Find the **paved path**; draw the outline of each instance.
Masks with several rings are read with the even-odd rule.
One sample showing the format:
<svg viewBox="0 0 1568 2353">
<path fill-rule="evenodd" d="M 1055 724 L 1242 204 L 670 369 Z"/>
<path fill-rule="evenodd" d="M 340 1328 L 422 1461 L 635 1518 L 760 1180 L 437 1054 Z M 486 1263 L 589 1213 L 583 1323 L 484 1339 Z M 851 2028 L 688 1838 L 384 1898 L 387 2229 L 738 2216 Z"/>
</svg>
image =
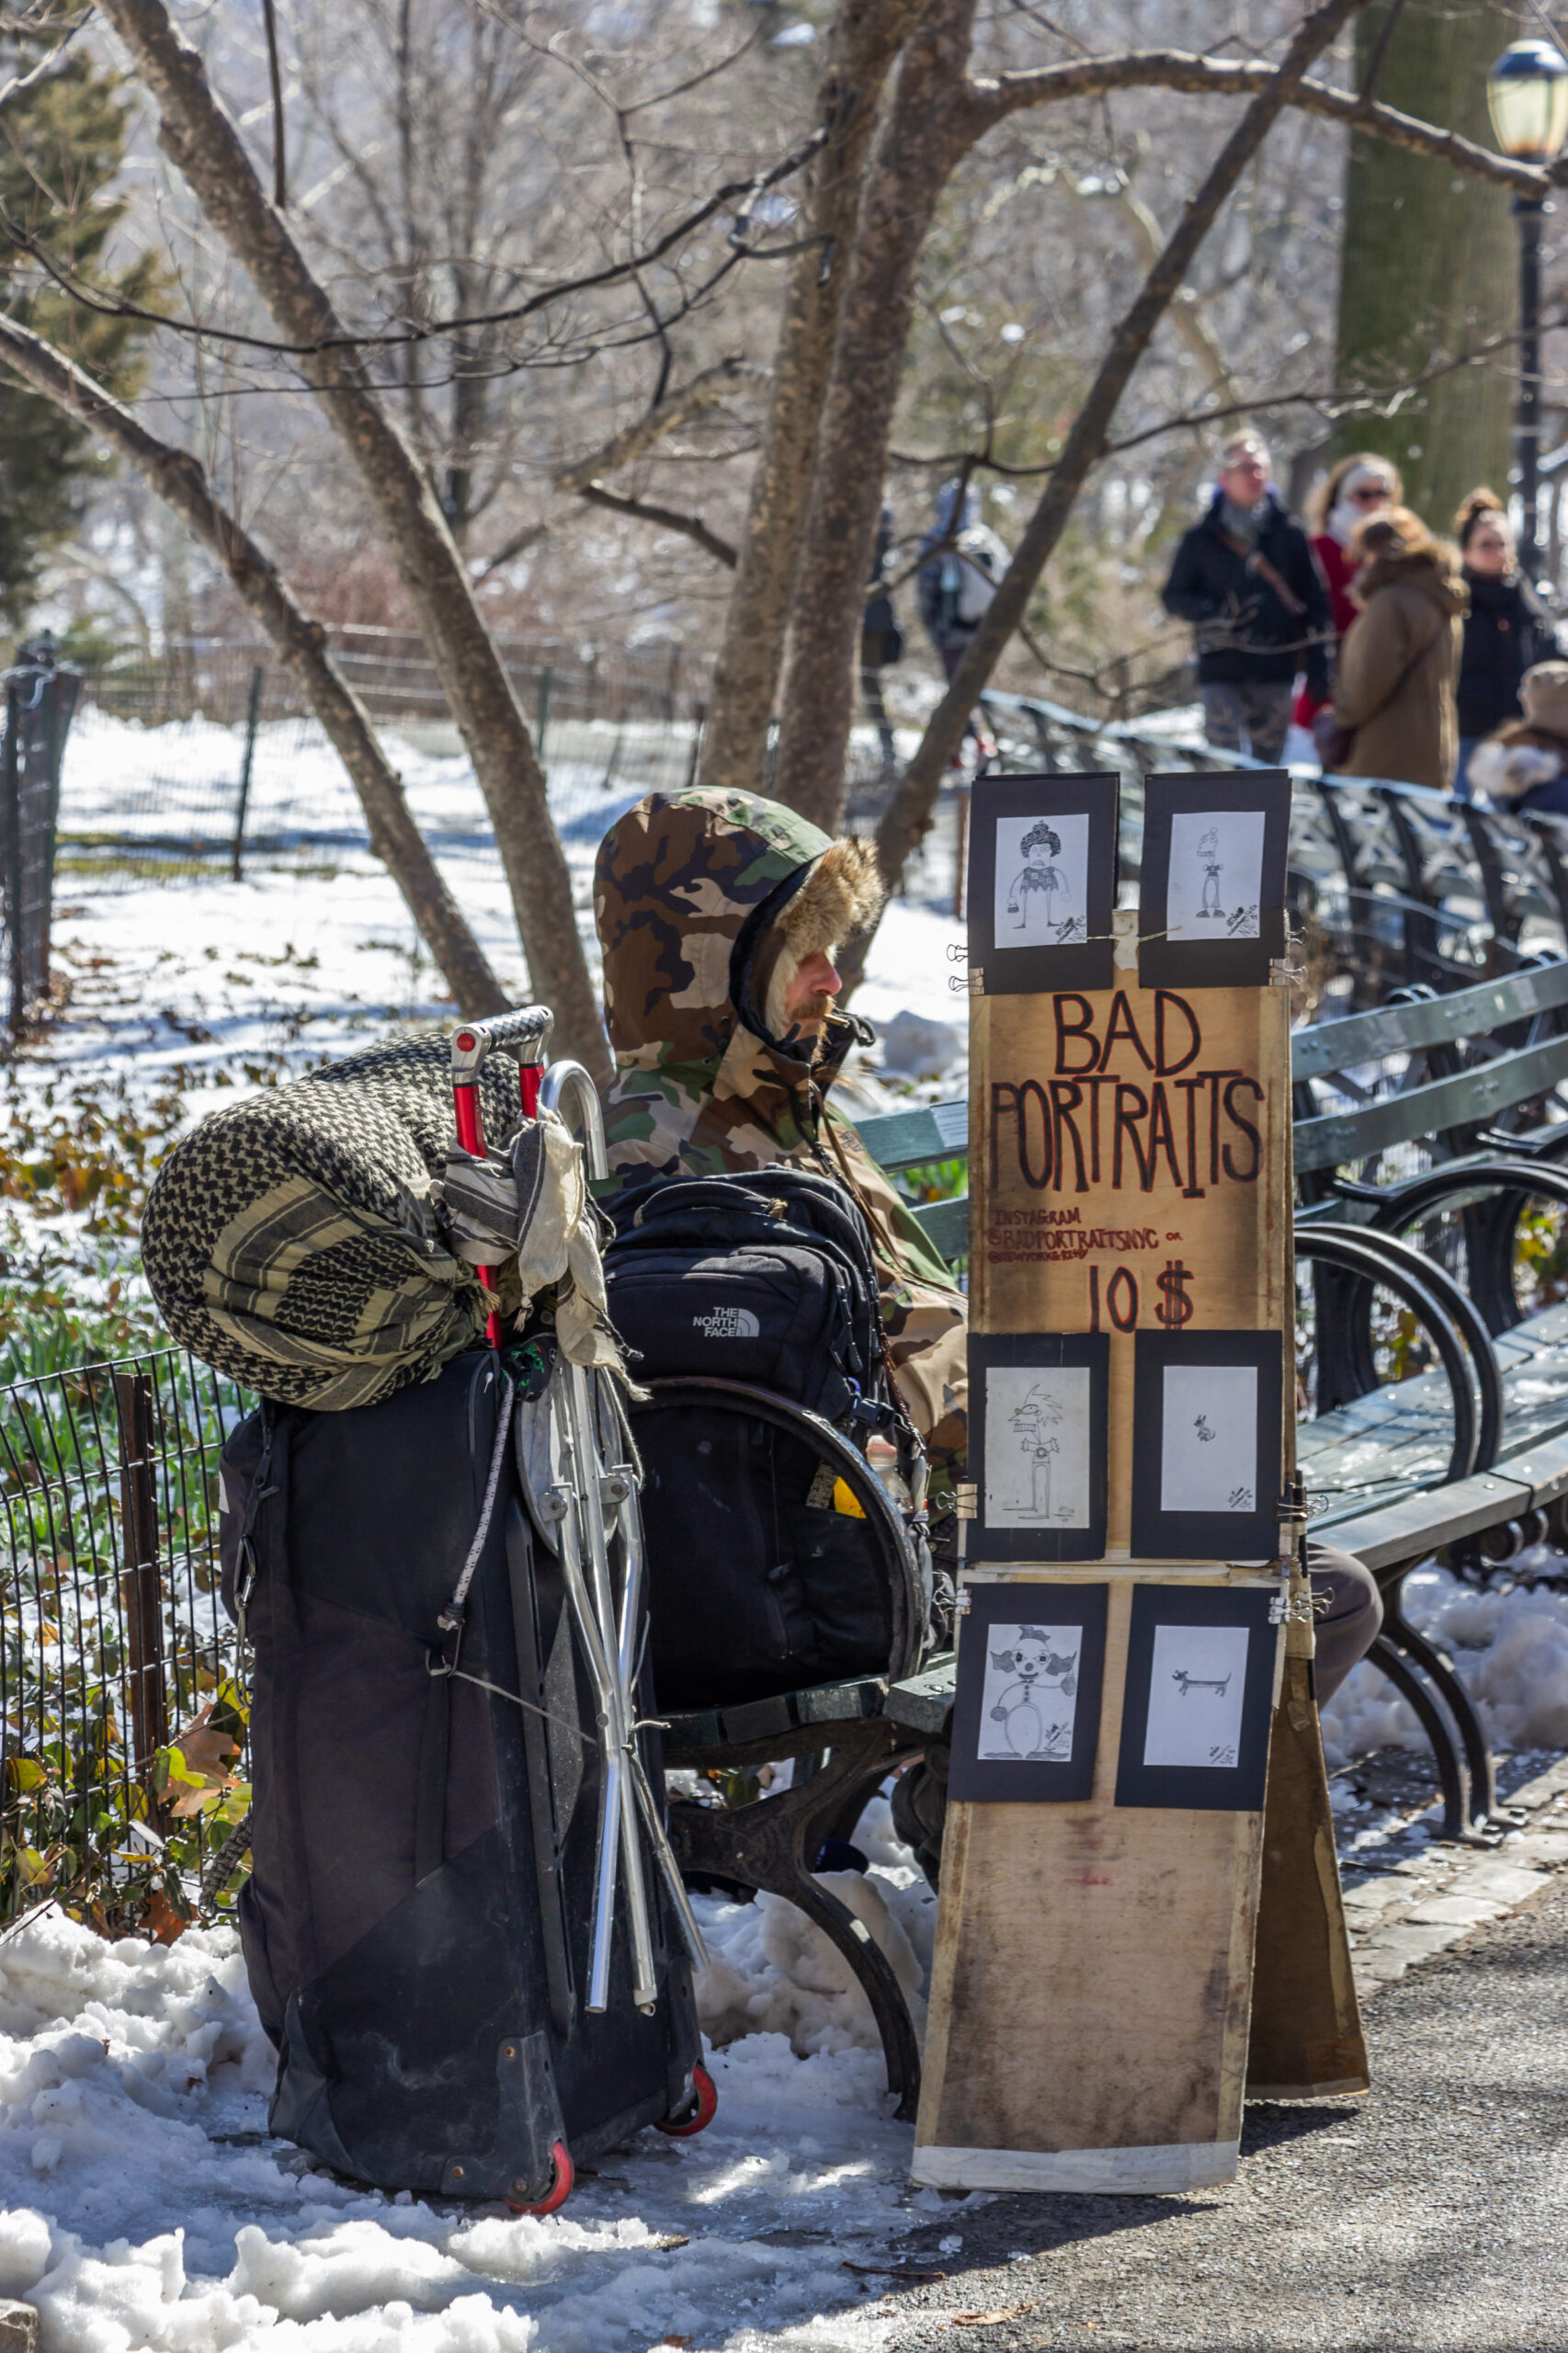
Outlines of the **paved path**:
<svg viewBox="0 0 1568 2353">
<path fill-rule="evenodd" d="M 960 2207 L 901 2249 L 947 2268 L 948 2279 L 896 2294 L 902 2317 L 888 2353 L 1007 2353 L 1007 2348 L 1089 2347 L 1099 2353 L 1238 2353 L 1324 2347 L 1335 2353 L 1561 2353 L 1568 2344 L 1568 1874 L 1555 1872 L 1520 1910 L 1479 1927 L 1365 2001 L 1375 2089 L 1366 2100 L 1248 2109 L 1240 2176 L 1230 2188 L 1181 2200 L 1006 2197 L 981 2210 Z M 961 2253 L 938 2254 L 942 2238 L 961 2233 Z"/>
</svg>

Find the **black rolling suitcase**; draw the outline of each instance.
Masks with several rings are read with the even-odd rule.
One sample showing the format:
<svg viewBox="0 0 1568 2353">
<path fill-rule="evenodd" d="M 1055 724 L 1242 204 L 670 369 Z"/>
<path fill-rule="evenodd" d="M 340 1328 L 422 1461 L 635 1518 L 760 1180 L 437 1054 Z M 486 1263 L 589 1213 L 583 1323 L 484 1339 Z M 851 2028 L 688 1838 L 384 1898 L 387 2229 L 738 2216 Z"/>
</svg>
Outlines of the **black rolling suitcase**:
<svg viewBox="0 0 1568 2353">
<path fill-rule="evenodd" d="M 225 1446 L 225 1576 L 236 1581 L 254 1652 L 252 1874 L 240 1901 L 250 1985 L 279 2059 L 270 2124 L 343 2174 L 383 2187 L 552 2210 L 571 2188 L 572 2168 L 647 2124 L 695 2131 L 711 2113 L 686 1955 L 671 1895 L 644 1851 L 653 1998 L 638 2007 L 625 1924 L 612 1938 L 607 2005 L 588 2007 L 601 1763 L 594 1694 L 546 1515 L 528 1508 L 520 1443 L 494 1444 L 506 1391 L 497 1356 L 487 1348 L 461 1355 L 437 1378 L 373 1406 L 331 1414 L 271 1406 L 244 1422 Z M 457 1633 L 439 1625 L 480 1526 L 494 1459 L 499 1484 Z M 653 1790 L 663 1790 L 655 1731 L 637 1734 Z"/>
</svg>

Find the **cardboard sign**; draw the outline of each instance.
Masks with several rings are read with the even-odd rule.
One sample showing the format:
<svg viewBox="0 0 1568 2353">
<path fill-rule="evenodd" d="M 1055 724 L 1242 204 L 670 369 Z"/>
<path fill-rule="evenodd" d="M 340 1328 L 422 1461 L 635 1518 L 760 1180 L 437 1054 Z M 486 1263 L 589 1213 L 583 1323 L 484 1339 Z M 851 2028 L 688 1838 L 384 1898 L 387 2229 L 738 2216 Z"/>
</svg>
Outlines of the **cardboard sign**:
<svg viewBox="0 0 1568 2353">
<path fill-rule="evenodd" d="M 1125 1554 L 1131 1541 L 1135 1336 L 1288 1330 L 1290 1108 L 1288 995 L 1283 987 L 1183 991 L 1138 985 L 1129 936 L 1114 989 L 971 1000 L 971 1332 L 985 1335 L 1050 1332 L 1105 1336 L 1108 1347 L 1108 1553 Z M 1270 1454 L 1274 1506 L 1287 1440 L 1282 1423 Z M 1256 1544 L 1221 1547 L 1221 1557 L 1260 1558 Z"/>
</svg>

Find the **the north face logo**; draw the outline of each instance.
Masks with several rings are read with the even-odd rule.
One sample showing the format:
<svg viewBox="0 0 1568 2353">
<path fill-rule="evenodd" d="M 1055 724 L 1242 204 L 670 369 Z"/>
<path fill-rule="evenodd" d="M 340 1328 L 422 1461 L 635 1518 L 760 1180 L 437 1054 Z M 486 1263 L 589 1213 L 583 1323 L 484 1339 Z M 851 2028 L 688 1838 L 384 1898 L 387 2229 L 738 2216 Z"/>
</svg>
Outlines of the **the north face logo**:
<svg viewBox="0 0 1568 2353">
<path fill-rule="evenodd" d="M 706 1314 L 693 1317 L 694 1327 L 701 1330 L 708 1338 L 746 1338 L 758 1336 L 760 1328 L 756 1315 L 751 1310 L 722 1305 Z"/>
</svg>

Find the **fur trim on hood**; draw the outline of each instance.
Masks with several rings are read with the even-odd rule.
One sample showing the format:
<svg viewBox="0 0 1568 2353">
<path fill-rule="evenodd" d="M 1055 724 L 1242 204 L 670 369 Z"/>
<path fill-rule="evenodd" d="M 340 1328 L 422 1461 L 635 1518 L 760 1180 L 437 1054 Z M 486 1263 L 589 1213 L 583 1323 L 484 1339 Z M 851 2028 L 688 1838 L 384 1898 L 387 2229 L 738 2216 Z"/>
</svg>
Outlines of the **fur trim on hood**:
<svg viewBox="0 0 1568 2353">
<path fill-rule="evenodd" d="M 872 842 L 853 836 L 837 839 L 815 861 L 800 889 L 791 896 L 756 949 L 753 961 L 753 982 L 743 1006 L 743 1019 L 751 1011 L 758 981 L 763 992 L 762 1027 L 769 1041 L 799 1051 L 786 1009 L 788 993 L 801 964 L 812 955 L 835 950 L 877 918 L 885 897 Z"/>
<path fill-rule="evenodd" d="M 1532 730 L 1526 722 L 1515 722 L 1481 744 L 1471 753 L 1467 772 L 1471 790 L 1483 794 L 1494 807 L 1507 811 L 1562 774 L 1568 756 L 1568 743 L 1541 730 Z"/>
<path fill-rule="evenodd" d="M 787 904 L 778 920 L 787 942 L 800 961 L 841 945 L 877 918 L 886 895 L 878 870 L 874 844 L 861 837 L 846 836 L 835 840 L 814 863 L 803 885 Z"/>
<path fill-rule="evenodd" d="M 1385 587 L 1399 586 L 1417 591 L 1446 616 L 1463 615 L 1468 609 L 1469 597 L 1453 550 L 1435 541 L 1427 547 L 1410 552 L 1385 551 L 1373 554 L 1362 566 L 1351 587 L 1355 603 L 1364 608 L 1373 595 Z"/>
</svg>

